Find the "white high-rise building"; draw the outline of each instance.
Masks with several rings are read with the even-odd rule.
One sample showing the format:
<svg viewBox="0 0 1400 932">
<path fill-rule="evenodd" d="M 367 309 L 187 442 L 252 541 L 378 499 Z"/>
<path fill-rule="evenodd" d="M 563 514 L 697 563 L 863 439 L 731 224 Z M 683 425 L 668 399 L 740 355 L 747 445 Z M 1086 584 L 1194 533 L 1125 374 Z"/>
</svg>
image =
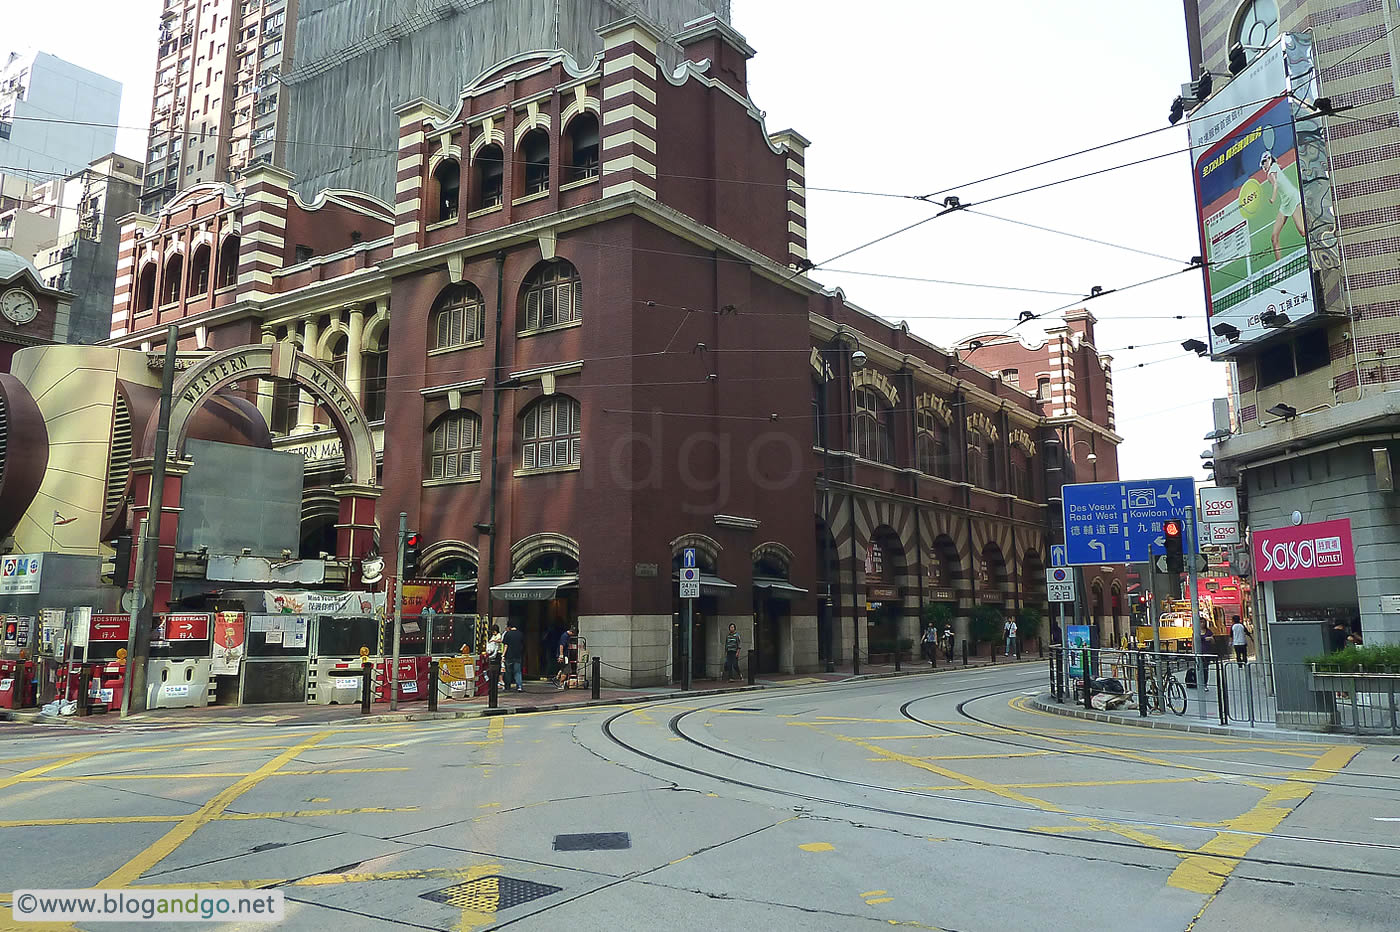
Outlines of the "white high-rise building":
<svg viewBox="0 0 1400 932">
<path fill-rule="evenodd" d="M 115 150 L 122 84 L 44 52 L 30 51 L 6 53 L 0 60 L 0 174 L 29 176 L 36 181 L 72 174 L 86 168 L 92 161 Z"/>
</svg>

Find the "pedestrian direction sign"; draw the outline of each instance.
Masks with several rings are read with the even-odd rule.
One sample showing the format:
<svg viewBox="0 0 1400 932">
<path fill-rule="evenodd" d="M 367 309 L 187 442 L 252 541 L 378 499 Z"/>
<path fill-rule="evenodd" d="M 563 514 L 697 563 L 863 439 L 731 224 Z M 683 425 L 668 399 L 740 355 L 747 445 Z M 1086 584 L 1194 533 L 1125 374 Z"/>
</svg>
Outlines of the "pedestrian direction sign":
<svg viewBox="0 0 1400 932">
<path fill-rule="evenodd" d="M 1120 482 L 1087 483 L 1066 485 L 1062 490 L 1067 563 L 1073 565 L 1119 564 L 1147 562 L 1157 552 L 1164 552 L 1163 523 L 1169 520 L 1185 520 L 1195 501 L 1194 478 L 1182 477 Z"/>
</svg>

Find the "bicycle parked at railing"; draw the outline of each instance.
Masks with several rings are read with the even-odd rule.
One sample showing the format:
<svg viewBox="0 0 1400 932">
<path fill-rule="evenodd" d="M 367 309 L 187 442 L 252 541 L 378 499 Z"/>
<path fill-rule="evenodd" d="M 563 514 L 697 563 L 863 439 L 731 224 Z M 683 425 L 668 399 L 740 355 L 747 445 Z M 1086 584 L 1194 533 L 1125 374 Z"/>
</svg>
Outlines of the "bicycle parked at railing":
<svg viewBox="0 0 1400 932">
<path fill-rule="evenodd" d="M 1185 715 L 1187 707 L 1187 697 L 1184 686 L 1173 674 L 1170 664 L 1159 664 L 1153 660 L 1148 660 L 1146 666 L 1147 707 L 1150 713 L 1163 714 L 1168 710 L 1179 716 Z"/>
</svg>

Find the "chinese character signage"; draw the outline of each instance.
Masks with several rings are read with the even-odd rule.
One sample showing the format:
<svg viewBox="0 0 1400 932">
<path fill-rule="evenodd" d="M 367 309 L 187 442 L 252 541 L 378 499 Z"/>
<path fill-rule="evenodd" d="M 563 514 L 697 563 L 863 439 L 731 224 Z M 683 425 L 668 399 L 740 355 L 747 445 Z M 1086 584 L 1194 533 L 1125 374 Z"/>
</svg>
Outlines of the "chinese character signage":
<svg viewBox="0 0 1400 932">
<path fill-rule="evenodd" d="M 1254 531 L 1253 536 L 1254 559 L 1257 577 L 1261 581 L 1279 581 L 1355 575 L 1355 562 L 1350 519 L 1342 519 L 1270 530 Z"/>
</svg>

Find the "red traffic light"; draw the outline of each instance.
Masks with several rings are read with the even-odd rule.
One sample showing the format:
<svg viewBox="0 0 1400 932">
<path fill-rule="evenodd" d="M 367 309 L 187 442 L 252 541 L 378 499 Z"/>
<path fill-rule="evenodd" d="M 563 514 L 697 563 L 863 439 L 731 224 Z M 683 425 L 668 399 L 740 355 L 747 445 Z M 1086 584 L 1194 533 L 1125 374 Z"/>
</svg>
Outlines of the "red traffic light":
<svg viewBox="0 0 1400 932">
<path fill-rule="evenodd" d="M 1179 537 L 1181 533 L 1181 526 L 1180 522 L 1174 520 L 1165 522 L 1163 528 L 1165 536 L 1169 538 L 1175 537 Z"/>
<path fill-rule="evenodd" d="M 415 533 L 406 537 L 405 542 L 405 547 L 417 547 L 419 542 L 419 535 Z"/>
</svg>

